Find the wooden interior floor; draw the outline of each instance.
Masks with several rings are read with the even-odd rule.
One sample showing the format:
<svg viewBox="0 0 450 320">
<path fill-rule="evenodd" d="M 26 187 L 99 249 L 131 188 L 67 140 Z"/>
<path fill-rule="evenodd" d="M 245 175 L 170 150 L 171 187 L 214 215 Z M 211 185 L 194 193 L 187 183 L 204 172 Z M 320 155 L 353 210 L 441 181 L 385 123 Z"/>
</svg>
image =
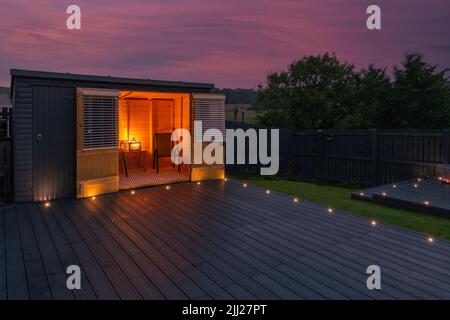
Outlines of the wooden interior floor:
<svg viewBox="0 0 450 320">
<path fill-rule="evenodd" d="M 302 201 L 295 203 L 289 195 L 272 192 L 269 196 L 263 189 L 252 186 L 244 188 L 240 182 L 231 180 L 196 183 L 175 184 L 169 189 L 162 187 L 139 189 L 133 194 L 128 190 L 91 199 L 54 201 L 49 208 L 39 203 L 21 204 L 0 210 L 0 298 L 5 299 L 354 299 L 450 299 L 450 243 L 436 239 L 432 245 L 427 242 L 427 236 L 396 227 L 381 224 L 374 228 L 367 219 L 337 210 L 330 214 L 327 207 Z M 66 287 L 66 267 L 74 264 L 80 266 L 82 271 L 82 290 L 69 291 Z M 367 267 L 374 264 L 381 267 L 381 290 L 370 290 L 366 288 Z"/>
<path fill-rule="evenodd" d="M 157 185 L 168 184 L 178 182 L 188 181 L 189 177 L 188 173 L 182 172 L 178 172 L 177 168 L 167 167 L 161 167 L 158 174 L 155 169 L 132 168 L 128 170 L 128 178 L 124 173 L 120 172 L 119 182 L 119 186 L 121 190 L 131 189 L 140 187 L 145 186 L 152 186 Z"/>
</svg>

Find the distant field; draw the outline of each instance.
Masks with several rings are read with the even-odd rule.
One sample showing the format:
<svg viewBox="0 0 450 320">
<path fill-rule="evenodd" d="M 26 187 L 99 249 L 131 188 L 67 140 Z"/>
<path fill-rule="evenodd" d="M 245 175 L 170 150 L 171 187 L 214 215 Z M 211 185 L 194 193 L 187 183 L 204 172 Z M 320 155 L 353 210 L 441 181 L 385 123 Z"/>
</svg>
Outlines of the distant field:
<svg viewBox="0 0 450 320">
<path fill-rule="evenodd" d="M 251 110 L 247 112 L 246 111 L 244 122 L 246 123 L 253 124 L 257 124 L 257 116 L 255 111 Z M 226 120 L 229 121 L 234 121 L 234 113 L 232 112 L 226 112 Z M 237 120 L 238 122 L 242 122 L 242 114 L 238 114 Z"/>
</svg>

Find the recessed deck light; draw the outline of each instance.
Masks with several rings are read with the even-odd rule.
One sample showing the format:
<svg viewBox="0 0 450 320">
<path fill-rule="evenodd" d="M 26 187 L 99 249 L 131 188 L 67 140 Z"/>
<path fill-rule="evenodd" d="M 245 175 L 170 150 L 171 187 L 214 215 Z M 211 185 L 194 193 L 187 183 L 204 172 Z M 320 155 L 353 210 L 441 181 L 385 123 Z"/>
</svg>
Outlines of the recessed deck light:
<svg viewBox="0 0 450 320">
<path fill-rule="evenodd" d="M 299 200 L 298 198 L 294 198 L 293 200 L 296 204 L 297 202 L 298 204 Z"/>
<path fill-rule="evenodd" d="M 50 202 L 45 202 L 44 206 L 46 207 L 50 207 Z"/>
<path fill-rule="evenodd" d="M 383 197 L 386 197 L 387 195 L 386 191 L 385 193 L 384 191 L 382 194 Z"/>
<path fill-rule="evenodd" d="M 198 180 L 197 185 L 200 185 L 202 183 L 199 181 Z"/>
<path fill-rule="evenodd" d="M 418 184 L 414 184 L 414 187 L 417 188 L 418 188 Z"/>
<path fill-rule="evenodd" d="M 393 188 L 397 188 L 397 185 L 395 184 L 394 183 Z"/>
<path fill-rule="evenodd" d="M 272 192 L 270 190 L 266 190 L 266 194 L 268 194 L 268 195 Z"/>
<path fill-rule="evenodd" d="M 93 200 L 95 200 L 97 198 L 94 196 L 90 198 Z"/>
<path fill-rule="evenodd" d="M 372 220 L 371 223 L 371 225 L 375 227 L 376 225 L 377 227 L 377 222 L 374 220 Z"/>
<path fill-rule="evenodd" d="M 362 197 L 364 196 L 364 193 L 362 192 L 361 191 L 359 195 Z"/>
<path fill-rule="evenodd" d="M 247 183 L 243 183 L 243 187 L 246 188 L 247 187 Z"/>
<path fill-rule="evenodd" d="M 332 208 L 328 208 L 327 212 L 328 210 L 328 213 L 331 213 L 329 214 L 333 213 L 333 209 Z"/>
<path fill-rule="evenodd" d="M 171 188 L 171 187 L 169 185 L 165 187 L 167 191 L 168 190 Z"/>
<path fill-rule="evenodd" d="M 133 191 L 132 189 L 131 194 L 134 195 L 135 193 L 134 189 Z"/>
<path fill-rule="evenodd" d="M 427 238 L 429 239 L 427 239 L 430 244 L 433 243 L 434 243 L 434 238 L 430 237 Z"/>
<path fill-rule="evenodd" d="M 429 204 L 429 201 L 424 201 L 424 205 L 427 206 L 429 206 L 430 202 Z"/>
</svg>

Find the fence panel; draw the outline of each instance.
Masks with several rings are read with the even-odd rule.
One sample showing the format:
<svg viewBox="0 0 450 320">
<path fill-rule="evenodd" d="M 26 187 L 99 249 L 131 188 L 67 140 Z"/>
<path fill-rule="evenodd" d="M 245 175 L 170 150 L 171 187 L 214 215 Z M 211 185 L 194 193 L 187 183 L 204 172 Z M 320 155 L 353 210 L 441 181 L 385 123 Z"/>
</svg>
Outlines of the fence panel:
<svg viewBox="0 0 450 320">
<path fill-rule="evenodd" d="M 366 130 L 306 130 L 296 131 L 280 129 L 280 170 L 278 175 L 308 180 L 321 179 L 341 184 L 357 184 L 363 186 L 373 186 L 420 176 L 439 175 L 440 165 L 450 163 L 450 130 L 378 130 L 374 129 Z M 228 164 L 227 168 L 228 174 L 259 174 L 260 165 L 234 165 Z M 227 128 L 233 129 L 240 128 L 246 130 L 250 128 L 261 129 L 266 127 L 227 122 Z M 248 144 L 245 152 L 248 157 Z"/>
</svg>

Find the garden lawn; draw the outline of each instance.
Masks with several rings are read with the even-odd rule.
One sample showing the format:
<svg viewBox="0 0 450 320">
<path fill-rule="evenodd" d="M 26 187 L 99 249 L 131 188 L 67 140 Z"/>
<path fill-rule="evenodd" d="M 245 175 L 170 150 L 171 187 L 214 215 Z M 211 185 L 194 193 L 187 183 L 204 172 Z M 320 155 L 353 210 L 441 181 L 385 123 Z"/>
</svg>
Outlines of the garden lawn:
<svg viewBox="0 0 450 320">
<path fill-rule="evenodd" d="M 325 185 L 278 179 L 266 179 L 258 177 L 252 177 L 244 180 L 254 185 L 285 193 L 299 198 L 356 214 L 389 224 L 398 226 L 443 239 L 450 240 L 450 219 L 422 214 L 383 206 L 367 202 L 351 199 L 351 193 L 358 190 L 344 187 Z"/>
</svg>

